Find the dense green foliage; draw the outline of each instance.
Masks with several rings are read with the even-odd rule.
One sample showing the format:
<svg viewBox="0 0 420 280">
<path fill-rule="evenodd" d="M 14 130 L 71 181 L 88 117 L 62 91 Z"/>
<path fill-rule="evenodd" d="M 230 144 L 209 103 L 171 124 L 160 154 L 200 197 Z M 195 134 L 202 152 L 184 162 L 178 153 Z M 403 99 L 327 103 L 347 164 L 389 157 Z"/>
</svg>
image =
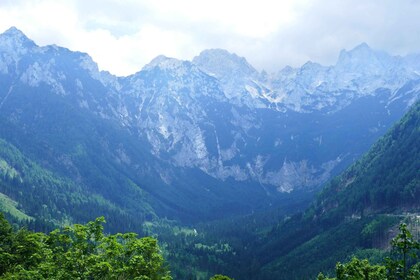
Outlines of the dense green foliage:
<svg viewBox="0 0 420 280">
<path fill-rule="evenodd" d="M 330 181 L 325 187 L 317 199 L 312 208 L 307 214 L 311 218 L 316 217 L 324 222 L 333 224 L 341 221 L 344 217 L 353 215 L 364 216 L 376 211 L 385 211 L 390 212 L 400 208 L 419 210 L 420 192 L 420 102 L 416 102 L 408 113 L 385 135 L 375 143 L 368 153 L 339 176 Z"/>
<path fill-rule="evenodd" d="M 141 230 L 144 215 L 137 215 L 136 219 L 130 216 L 125 208 L 119 207 L 101 195 L 91 192 L 82 184 L 78 184 L 66 176 L 60 176 L 27 158 L 15 147 L 0 138 L 0 192 L 4 198 L 0 202 L 0 210 L 4 212 L 10 220 L 26 225 L 28 228 L 46 232 L 56 226 L 70 223 L 74 221 L 85 222 L 92 220 L 99 216 L 106 216 L 109 228 L 114 231 Z"/>
<path fill-rule="evenodd" d="M 382 280 L 386 279 L 386 267 L 379 265 L 371 265 L 367 259 L 361 260 L 354 257 L 350 262 L 345 264 L 337 263 L 336 268 L 336 272 L 337 278 L 328 278 L 323 275 L 325 274 L 320 273 L 317 278 L 317 280 L 357 280 L 361 279 L 378 280 Z"/>
<path fill-rule="evenodd" d="M 85 225 L 77 224 L 52 231 L 48 234 L 35 233 L 22 228 L 15 232 L 0 212 L 0 278 L 5 279 L 134 279 L 143 280 L 172 279 L 162 257 L 156 239 L 150 237 L 138 238 L 136 234 L 132 233 L 104 235 L 103 228 L 104 218 L 97 218 L 94 222 L 89 222 Z"/>
<path fill-rule="evenodd" d="M 419 224 L 415 215 L 406 214 L 407 212 L 418 213 L 420 209 L 420 141 L 420 102 L 416 102 L 408 113 L 387 133 L 373 145 L 369 152 L 340 175 L 328 183 L 309 209 L 302 214 L 293 216 L 290 220 L 280 223 L 267 237 L 267 242 L 260 246 L 261 250 L 270 252 L 266 262 L 262 264 L 260 276 L 264 279 L 269 279 L 273 276 L 277 279 L 298 279 L 314 277 L 320 271 L 331 271 L 336 261 L 350 261 L 348 257 L 355 253 L 375 261 L 384 257 L 380 250 L 372 252 L 371 248 L 386 249 L 385 243 L 390 240 L 393 226 L 400 220 L 409 217 L 417 229 Z M 293 269 L 300 266 L 299 270 Z"/>
<path fill-rule="evenodd" d="M 337 263 L 335 273 L 336 271 L 336 278 L 326 278 L 322 272 L 318 275 L 317 280 L 357 280 L 361 279 L 378 280 L 415 280 L 420 279 L 420 262 L 418 261 L 420 256 L 420 243 L 414 239 L 412 233 L 407 229 L 407 225 L 403 223 L 399 227 L 400 231 L 398 235 L 391 241 L 393 256 L 386 258 L 386 261 L 384 265 L 371 265 L 367 259 L 360 260 L 354 256 L 351 261 L 345 264 Z"/>
<path fill-rule="evenodd" d="M 229 277 L 224 275 L 217 274 L 210 278 L 210 280 L 233 280 Z"/>
<path fill-rule="evenodd" d="M 419 241 L 414 238 L 412 234 L 407 228 L 407 224 L 401 224 L 399 228 L 400 228 L 400 232 L 391 242 L 392 248 L 393 248 L 391 257 L 386 259 L 386 265 L 388 273 L 388 279 L 394 280 L 401 279 L 420 279 L 420 264 L 419 260 L 420 256 L 420 245 Z"/>
</svg>

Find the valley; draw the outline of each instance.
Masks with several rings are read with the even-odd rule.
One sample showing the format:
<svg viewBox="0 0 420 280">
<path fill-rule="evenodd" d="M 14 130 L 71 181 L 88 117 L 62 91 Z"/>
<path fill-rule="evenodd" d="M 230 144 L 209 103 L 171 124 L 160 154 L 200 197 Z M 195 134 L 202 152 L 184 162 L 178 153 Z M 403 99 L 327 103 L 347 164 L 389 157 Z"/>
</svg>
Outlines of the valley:
<svg viewBox="0 0 420 280">
<path fill-rule="evenodd" d="M 102 216 L 106 218 L 105 232 L 132 232 L 157 238 L 175 279 L 207 279 L 218 272 L 239 279 L 291 279 L 314 278 L 321 271 L 331 272 L 336 261 L 346 261 L 353 254 L 373 260 L 386 255 L 382 244 L 389 243 L 387 232 L 403 220 L 408 221 L 411 230 L 418 234 L 418 219 L 420 195 L 419 136 L 420 55 L 395 56 L 370 48 L 365 42 L 350 50 L 341 51 L 335 64 L 330 66 L 309 62 L 298 68 L 287 67 L 275 73 L 259 72 L 242 57 L 221 49 L 204 50 L 190 61 L 158 56 L 136 73 L 122 78 L 100 70 L 89 55 L 54 45 L 39 46 L 18 29 L 12 27 L 0 35 L 0 209 L 11 223 L 44 232 L 75 223 L 86 223 Z"/>
</svg>

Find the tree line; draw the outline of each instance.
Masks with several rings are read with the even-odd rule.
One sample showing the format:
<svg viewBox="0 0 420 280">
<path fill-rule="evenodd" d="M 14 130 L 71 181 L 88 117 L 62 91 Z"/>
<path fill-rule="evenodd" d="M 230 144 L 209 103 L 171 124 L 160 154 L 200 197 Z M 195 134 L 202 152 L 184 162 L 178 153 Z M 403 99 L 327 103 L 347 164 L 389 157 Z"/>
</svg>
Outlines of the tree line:
<svg viewBox="0 0 420 280">
<path fill-rule="evenodd" d="M 357 280 L 361 279 L 368 280 L 416 280 L 420 279 L 420 263 L 418 260 L 419 257 L 420 243 L 414 239 L 406 224 L 402 223 L 399 227 L 400 231 L 396 237 L 392 239 L 391 244 L 392 248 L 390 257 L 386 257 L 383 264 L 371 265 L 367 259 L 361 260 L 355 257 L 354 256 L 350 262 L 343 264 L 338 262 L 335 269 L 336 277 L 334 278 L 327 278 L 323 273 L 319 273 L 317 280 Z"/>
<path fill-rule="evenodd" d="M 106 221 L 102 216 L 85 224 L 76 224 L 52 231 L 48 234 L 32 231 L 22 228 L 15 230 L 0 212 L 0 279 L 7 279 L 99 279 L 116 279 L 121 280 L 125 279 L 142 280 L 171 280 L 172 276 L 159 248 L 157 239 L 150 237 L 139 238 L 136 233 L 127 233 L 105 234 L 103 225 Z M 219 274 L 209 278 L 213 280 L 231 280 L 231 278 Z"/>
</svg>

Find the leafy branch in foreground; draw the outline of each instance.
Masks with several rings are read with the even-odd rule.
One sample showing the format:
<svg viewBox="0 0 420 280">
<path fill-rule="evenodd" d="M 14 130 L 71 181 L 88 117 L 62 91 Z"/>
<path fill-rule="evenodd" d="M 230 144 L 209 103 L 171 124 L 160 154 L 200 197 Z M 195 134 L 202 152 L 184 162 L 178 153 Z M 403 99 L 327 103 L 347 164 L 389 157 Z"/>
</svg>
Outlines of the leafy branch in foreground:
<svg viewBox="0 0 420 280">
<path fill-rule="evenodd" d="M 102 227 L 106 220 L 102 217 L 83 225 L 77 224 L 73 226 L 55 230 L 48 234 L 36 233 L 20 228 L 16 233 L 5 219 L 2 213 L 0 213 L 0 278 L 5 279 L 110 279 L 167 280 L 172 279 L 162 257 L 156 239 L 150 237 L 138 238 L 135 233 L 104 235 Z"/>
</svg>

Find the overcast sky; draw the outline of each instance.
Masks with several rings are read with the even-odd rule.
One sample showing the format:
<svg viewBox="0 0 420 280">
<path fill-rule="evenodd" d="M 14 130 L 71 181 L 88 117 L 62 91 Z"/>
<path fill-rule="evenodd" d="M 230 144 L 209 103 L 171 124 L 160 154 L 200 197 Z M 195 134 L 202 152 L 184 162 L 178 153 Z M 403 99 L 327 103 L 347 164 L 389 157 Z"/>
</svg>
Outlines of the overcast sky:
<svg viewBox="0 0 420 280">
<path fill-rule="evenodd" d="M 127 75 L 138 71 L 153 58 L 161 54 L 172 57 L 190 60 L 204 49 L 213 48 L 223 48 L 244 57 L 259 70 L 265 69 L 269 72 L 277 71 L 287 65 L 299 66 L 309 60 L 326 65 L 334 64 L 341 49 L 351 49 L 362 42 L 368 43 L 372 48 L 384 50 L 394 54 L 420 53 L 420 1 L 414 0 L 255 0 L 82 0 L 0 0 L 0 33 L 12 26 L 16 26 L 39 45 L 56 44 L 70 49 L 89 53 L 98 64 L 100 69 L 119 75 Z"/>
</svg>

